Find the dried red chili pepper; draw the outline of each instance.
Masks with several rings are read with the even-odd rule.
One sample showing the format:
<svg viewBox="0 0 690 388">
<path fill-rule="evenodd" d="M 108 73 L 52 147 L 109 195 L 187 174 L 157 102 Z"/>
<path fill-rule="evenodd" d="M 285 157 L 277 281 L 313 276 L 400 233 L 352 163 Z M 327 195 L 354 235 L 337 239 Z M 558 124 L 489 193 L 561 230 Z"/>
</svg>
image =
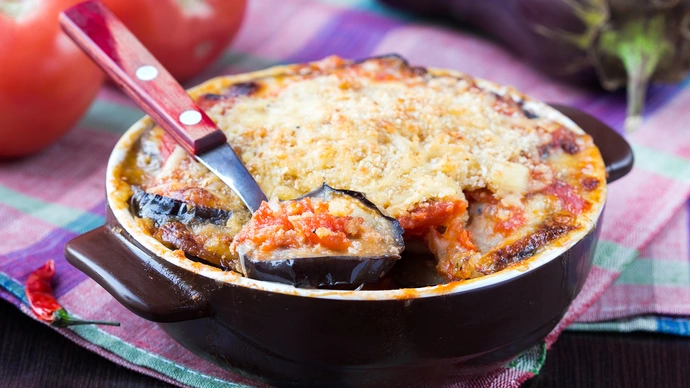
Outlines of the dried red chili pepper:
<svg viewBox="0 0 690 388">
<path fill-rule="evenodd" d="M 59 304 L 53 294 L 51 283 L 53 277 L 55 273 L 55 264 L 53 260 L 49 260 L 44 266 L 36 270 L 30 274 L 26 282 L 25 292 L 32 310 L 38 318 L 56 327 L 64 327 L 76 325 L 91 324 L 98 324 L 116 326 L 120 326 L 120 322 L 98 321 L 87 321 L 74 318 L 63 308 Z"/>
</svg>

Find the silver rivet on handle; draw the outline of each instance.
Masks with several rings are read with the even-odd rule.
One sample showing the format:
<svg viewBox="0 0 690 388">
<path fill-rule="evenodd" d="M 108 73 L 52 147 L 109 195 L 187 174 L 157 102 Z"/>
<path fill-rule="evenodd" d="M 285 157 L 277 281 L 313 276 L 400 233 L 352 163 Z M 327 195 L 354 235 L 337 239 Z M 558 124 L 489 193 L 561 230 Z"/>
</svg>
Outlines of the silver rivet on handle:
<svg viewBox="0 0 690 388">
<path fill-rule="evenodd" d="M 140 80 L 144 81 L 148 81 L 152 80 L 156 78 L 158 74 L 158 70 L 153 66 L 149 65 L 145 65 L 138 68 L 135 73 L 136 77 Z"/>
<path fill-rule="evenodd" d="M 189 125 L 193 125 L 197 124 L 201 121 L 202 117 L 200 112 L 193 110 L 189 110 L 185 111 L 180 114 L 179 119 L 182 124 Z"/>
</svg>

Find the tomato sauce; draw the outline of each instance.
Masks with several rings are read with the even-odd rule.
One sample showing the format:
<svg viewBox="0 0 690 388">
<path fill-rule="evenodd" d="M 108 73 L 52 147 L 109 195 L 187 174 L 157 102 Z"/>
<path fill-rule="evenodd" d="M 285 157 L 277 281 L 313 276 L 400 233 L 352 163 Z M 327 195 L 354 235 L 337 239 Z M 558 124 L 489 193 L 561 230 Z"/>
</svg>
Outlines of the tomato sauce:
<svg viewBox="0 0 690 388">
<path fill-rule="evenodd" d="M 488 205 L 486 212 L 492 215 L 493 225 L 493 231 L 504 235 L 508 235 L 526 223 L 526 219 L 523 210 L 518 208 L 505 206 L 495 198 L 492 192 L 487 189 L 479 189 L 465 192 L 466 197 L 473 201 L 483 203 Z M 510 211 L 510 216 L 506 219 L 494 216 L 499 209 Z"/>
<path fill-rule="evenodd" d="M 590 177 L 585 177 L 587 178 L 583 178 L 580 182 L 582 186 L 585 191 L 591 191 L 595 189 L 599 186 L 600 181 L 596 178 Z"/>
<path fill-rule="evenodd" d="M 578 215 L 587 210 L 591 207 L 591 204 L 578 195 L 574 187 L 562 181 L 557 180 L 543 191 L 548 194 L 553 195 L 558 199 L 563 209 L 575 215 Z"/>
<path fill-rule="evenodd" d="M 470 231 L 464 229 L 462 220 L 457 218 L 441 233 L 435 229 L 431 228 L 429 238 L 431 243 L 430 248 L 437 257 L 438 261 L 436 269 L 438 274 L 445 277 L 449 280 L 469 278 L 472 273 L 472 267 L 469 263 L 470 258 L 479 251 L 478 247 L 472 242 L 472 236 Z"/>
<path fill-rule="evenodd" d="M 472 242 L 472 238 L 471 233 L 467 230 L 463 228 L 462 222 L 459 220 L 455 220 L 447 229 L 443 235 L 443 238 L 449 241 L 455 242 L 461 247 L 467 250 L 474 251 L 478 251 L 477 246 Z"/>
<path fill-rule="evenodd" d="M 521 112 L 521 108 L 519 104 L 513 100 L 510 96 L 506 95 L 499 95 L 494 93 L 496 100 L 493 106 L 493 109 L 500 113 L 504 115 L 511 116 L 517 112 Z"/>
<path fill-rule="evenodd" d="M 465 201 L 434 201 L 421 204 L 409 212 L 409 215 L 401 217 L 398 220 L 404 229 L 407 236 L 420 236 L 426 234 L 429 228 L 443 225 L 447 225 L 455 218 L 465 212 L 467 205 Z"/>
<path fill-rule="evenodd" d="M 314 201 L 308 197 L 299 201 L 292 201 L 279 205 L 278 209 L 273 208 L 264 202 L 254 215 L 250 225 L 246 227 L 236 236 L 235 243 L 238 244 L 249 239 L 263 251 L 270 251 L 281 248 L 297 248 L 303 246 L 313 246 L 320 245 L 325 248 L 337 251 L 345 251 L 351 244 L 351 238 L 359 237 L 362 233 L 364 221 L 361 217 L 337 216 L 328 213 L 329 207 L 328 203 L 324 201 Z"/>
<path fill-rule="evenodd" d="M 510 210 L 510 217 L 504 220 L 497 218 L 493 228 L 495 232 L 500 233 L 504 235 L 508 235 L 526 223 L 523 210 L 512 208 L 508 210 Z"/>
<path fill-rule="evenodd" d="M 561 126 L 556 131 L 552 132 L 552 138 L 551 147 L 557 148 L 561 148 L 565 152 L 572 155 L 578 153 L 580 150 L 576 140 L 577 136 L 574 132 L 570 130 L 565 127 Z"/>
</svg>

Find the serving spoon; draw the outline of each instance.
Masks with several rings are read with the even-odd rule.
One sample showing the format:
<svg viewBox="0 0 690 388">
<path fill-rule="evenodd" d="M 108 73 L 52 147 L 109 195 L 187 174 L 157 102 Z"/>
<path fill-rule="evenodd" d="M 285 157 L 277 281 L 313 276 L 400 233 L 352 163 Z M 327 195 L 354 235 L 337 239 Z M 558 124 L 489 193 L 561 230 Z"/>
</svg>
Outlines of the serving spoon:
<svg viewBox="0 0 690 388">
<path fill-rule="evenodd" d="M 63 29 L 92 60 L 103 69 L 124 92 L 191 155 L 225 183 L 236 193 L 252 213 L 256 212 L 267 198 L 257 183 L 228 143 L 225 135 L 133 34 L 100 2 L 91 0 L 76 5 L 62 12 L 58 20 Z M 360 193 L 351 191 L 333 189 L 325 185 L 297 199 L 314 198 L 328 201 L 335 196 L 346 197 L 366 208 L 376 210 L 371 214 L 378 225 L 389 225 L 390 237 L 387 241 L 393 249 L 382 249 L 382 253 L 368 256 L 349 256 L 344 254 L 296 256 L 284 251 L 277 259 L 251 249 L 240 251 L 240 260 L 246 276 L 256 279 L 281 282 L 306 287 L 333 286 L 354 286 L 378 280 L 397 262 L 404 247 L 402 236 L 403 231 L 398 222 L 386 216 Z"/>
</svg>

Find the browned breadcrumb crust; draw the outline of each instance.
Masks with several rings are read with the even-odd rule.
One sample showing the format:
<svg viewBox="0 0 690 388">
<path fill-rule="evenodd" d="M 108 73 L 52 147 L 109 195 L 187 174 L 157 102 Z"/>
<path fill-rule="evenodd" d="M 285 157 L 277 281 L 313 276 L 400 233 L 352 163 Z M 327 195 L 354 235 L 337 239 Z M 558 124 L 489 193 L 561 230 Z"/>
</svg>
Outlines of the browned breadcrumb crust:
<svg viewBox="0 0 690 388">
<path fill-rule="evenodd" d="M 332 57 L 313 63 L 289 66 L 258 77 L 230 77 L 213 80 L 194 91 L 198 103 L 220 127 L 269 198 L 293 199 L 325 183 L 340 189 L 361 191 L 388 215 L 404 221 L 414 216 L 427 224 L 409 224 L 410 233 L 435 245 L 440 271 L 449 281 L 480 276 L 501 270 L 538 253 L 545 246 L 557 244 L 564 235 L 588 226 L 597 216 L 606 194 L 605 173 L 602 158 L 588 135 L 555 117 L 551 110 L 510 89 L 502 88 L 463 74 L 410 66 L 399 57 L 389 56 L 354 62 Z M 238 213 L 247 212 L 237 197 L 221 182 L 167 138 L 159 127 L 145 133 L 136 150 L 132 150 L 124 178 L 152 193 L 169 196 L 201 206 L 217 207 Z M 219 261 L 213 252 L 203 251 L 193 231 L 162 225 L 152 234 L 171 247 L 184 250 L 191 255 Z M 473 197 L 466 194 L 484 189 L 488 195 Z M 233 232 L 243 225 L 228 225 Z M 466 268 L 454 270 L 460 261 Z M 232 232 L 223 237 L 232 242 Z"/>
</svg>

